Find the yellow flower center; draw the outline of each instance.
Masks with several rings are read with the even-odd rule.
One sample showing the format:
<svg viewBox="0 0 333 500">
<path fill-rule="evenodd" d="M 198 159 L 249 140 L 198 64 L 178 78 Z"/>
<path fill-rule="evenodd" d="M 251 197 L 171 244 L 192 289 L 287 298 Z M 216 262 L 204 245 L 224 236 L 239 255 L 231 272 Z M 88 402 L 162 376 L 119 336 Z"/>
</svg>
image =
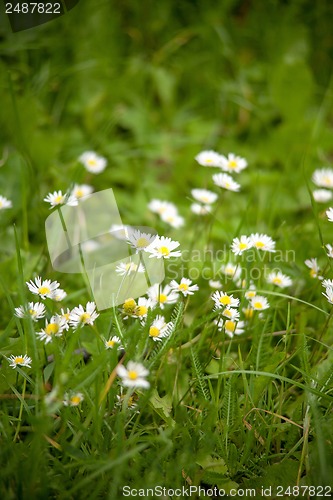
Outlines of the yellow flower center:
<svg viewBox="0 0 333 500">
<path fill-rule="evenodd" d="M 225 323 L 225 328 L 226 330 L 234 332 L 236 327 L 236 323 L 235 322 L 231 320 L 227 320 Z"/>
<path fill-rule="evenodd" d="M 282 284 L 282 279 L 278 277 L 275 277 L 272 281 L 273 283 L 278 285 L 281 284 Z"/>
<path fill-rule="evenodd" d="M 136 246 L 139 248 L 143 248 L 149 245 L 149 241 L 145 237 L 141 237 L 137 239 Z"/>
<path fill-rule="evenodd" d="M 265 246 L 265 244 L 261 241 L 257 241 L 255 244 L 256 248 L 264 248 Z"/>
<path fill-rule="evenodd" d="M 232 313 L 230 309 L 226 309 L 223 311 L 223 315 L 228 317 L 230 318 L 232 317 Z"/>
<path fill-rule="evenodd" d="M 228 295 L 224 295 L 219 298 L 219 302 L 224 305 L 230 305 L 231 301 L 230 297 Z"/>
<path fill-rule="evenodd" d="M 87 161 L 88 165 L 92 166 L 96 166 L 97 162 L 95 159 L 90 159 Z"/>
<path fill-rule="evenodd" d="M 317 273 L 315 269 L 311 269 L 310 272 L 310 276 L 312 277 L 316 277 Z"/>
<path fill-rule="evenodd" d="M 50 293 L 50 289 L 48 287 L 44 286 L 43 286 L 38 289 L 38 293 L 41 295 L 45 295 Z"/>
<path fill-rule="evenodd" d="M 28 311 L 31 316 L 36 316 L 37 313 L 36 312 L 34 309 L 29 309 L 29 311 Z"/>
<path fill-rule="evenodd" d="M 132 314 L 134 311 L 136 307 L 136 303 L 134 299 L 132 298 L 130 298 L 126 300 L 123 305 L 123 311 L 128 314 Z"/>
<path fill-rule="evenodd" d="M 65 313 L 61 316 L 67 321 L 68 321 L 70 317 L 70 313 Z"/>
<path fill-rule="evenodd" d="M 251 298 L 255 297 L 256 293 L 255 291 L 250 291 L 246 292 L 246 298 L 250 299 Z"/>
<path fill-rule="evenodd" d="M 263 306 L 264 305 L 260 302 L 258 301 L 253 304 L 254 308 L 259 309 L 261 309 Z"/>
<path fill-rule="evenodd" d="M 234 160 L 230 160 L 228 164 L 228 166 L 232 169 L 237 168 L 237 162 Z"/>
<path fill-rule="evenodd" d="M 213 160 L 210 158 L 208 158 L 204 161 L 207 163 L 212 163 Z"/>
<path fill-rule="evenodd" d="M 165 246 L 163 246 L 159 248 L 158 251 L 164 256 L 168 256 L 170 254 L 170 250 Z"/>
<path fill-rule="evenodd" d="M 189 285 L 185 283 L 181 283 L 178 288 L 179 288 L 179 290 L 183 291 L 187 291 L 189 289 Z"/>
<path fill-rule="evenodd" d="M 14 361 L 16 364 L 20 364 L 24 363 L 24 358 L 21 356 L 17 356 L 19 357 L 16 357 Z"/>
<path fill-rule="evenodd" d="M 59 329 L 59 325 L 56 323 L 51 323 L 45 327 L 45 333 L 49 336 L 53 335 L 57 333 L 58 333 Z"/>
<path fill-rule="evenodd" d="M 244 250 L 247 249 L 248 245 L 245 243 L 241 243 L 243 242 L 239 243 L 239 248 L 240 250 Z"/>
<path fill-rule="evenodd" d="M 145 316 L 143 315 L 147 314 L 148 308 L 145 306 L 137 306 L 135 309 L 135 314 L 138 316 Z"/>
<path fill-rule="evenodd" d="M 83 313 L 80 317 L 80 321 L 83 323 L 87 323 L 91 317 L 92 316 L 88 313 L 87 312 Z"/>
<path fill-rule="evenodd" d="M 54 199 L 54 203 L 57 204 L 58 204 L 62 203 L 63 199 L 63 196 L 60 195 L 58 196 Z"/>
<path fill-rule="evenodd" d="M 81 397 L 77 395 L 73 395 L 75 396 L 72 396 L 70 400 L 72 405 L 78 405 L 81 401 Z"/>
<path fill-rule="evenodd" d="M 252 308 L 247 308 L 243 310 L 244 314 L 246 318 L 247 319 L 251 319 L 253 317 L 254 311 Z"/>
<path fill-rule="evenodd" d="M 106 345 L 109 347 L 114 347 L 115 343 L 115 341 L 111 340 L 110 340 L 106 342 Z"/>
<path fill-rule="evenodd" d="M 160 329 L 155 326 L 151 326 L 149 330 L 149 335 L 152 337 L 158 337 L 160 333 Z"/>
<path fill-rule="evenodd" d="M 84 194 L 82 189 L 77 189 L 75 193 L 75 195 L 77 198 L 81 198 Z"/>
<path fill-rule="evenodd" d="M 129 379 L 134 380 L 136 380 L 138 377 L 138 373 L 134 370 L 130 370 L 129 369 L 128 374 Z"/>
<path fill-rule="evenodd" d="M 166 302 L 168 297 L 166 297 L 168 296 L 164 294 L 160 294 L 159 297 L 159 301 L 160 303 L 164 303 Z"/>
</svg>

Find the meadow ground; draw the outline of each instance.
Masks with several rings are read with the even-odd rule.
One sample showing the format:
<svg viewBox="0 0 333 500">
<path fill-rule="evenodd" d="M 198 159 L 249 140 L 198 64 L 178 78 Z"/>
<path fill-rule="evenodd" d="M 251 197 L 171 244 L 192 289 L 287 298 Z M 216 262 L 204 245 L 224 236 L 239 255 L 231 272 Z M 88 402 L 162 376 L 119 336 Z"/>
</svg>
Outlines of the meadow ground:
<svg viewBox="0 0 333 500">
<path fill-rule="evenodd" d="M 12 34 L 5 15 L 0 20 L 0 75 L 1 97 L 0 132 L 0 285 L 1 305 L 0 328 L 0 493 L 2 499 L 121 499 L 127 497 L 175 498 L 192 494 L 192 498 L 247 497 L 255 492 L 257 498 L 318 498 L 331 496 L 333 469 L 333 344 L 332 315 L 333 175 L 332 4 L 328 1 L 166 1 L 82 0 L 71 12 L 43 26 Z M 125 234 L 123 243 L 132 249 L 132 259 L 114 270 L 114 280 L 146 276 L 145 261 L 165 264 L 165 280 L 140 297 L 128 298 L 113 308 L 97 308 L 86 269 L 69 268 L 65 274 L 52 266 L 46 242 L 45 219 L 52 213 L 61 213 L 66 203 L 84 204 L 83 195 L 112 188 L 124 226 L 149 226 L 159 234 L 145 248 L 142 234 Z M 94 254 L 106 242 L 103 238 L 85 245 L 85 252 Z"/>
</svg>

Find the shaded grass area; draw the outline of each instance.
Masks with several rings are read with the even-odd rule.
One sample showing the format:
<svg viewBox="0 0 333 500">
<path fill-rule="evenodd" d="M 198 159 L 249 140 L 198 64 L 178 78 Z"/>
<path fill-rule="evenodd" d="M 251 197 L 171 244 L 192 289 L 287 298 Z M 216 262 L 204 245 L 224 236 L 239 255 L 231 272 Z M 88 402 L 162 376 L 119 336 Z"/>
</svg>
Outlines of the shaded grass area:
<svg viewBox="0 0 333 500">
<path fill-rule="evenodd" d="M 2 356 L 27 350 L 34 361 L 32 371 L 12 370 L 3 356 L 0 378 L 1 432 L 1 489 L 3 498 L 122 498 L 123 485 L 141 488 L 163 485 L 171 488 L 194 485 L 230 489 L 304 485 L 332 485 L 332 333 L 330 309 L 321 294 L 321 283 L 310 278 L 303 260 L 318 256 L 325 278 L 332 278 L 331 265 L 322 244 L 333 243 L 333 230 L 325 219 L 325 209 L 310 198 L 312 170 L 332 163 L 332 6 L 330 2 L 235 1 L 127 2 L 81 0 L 78 6 L 61 19 L 25 32 L 11 34 L 5 16 L 0 21 L 1 150 L 6 163 L 0 169 L 1 193 L 13 201 L 13 210 L 1 212 L 0 266 L 2 307 L 0 345 Z M 33 324 L 13 318 L 13 307 L 30 300 L 24 282 L 35 274 L 59 280 L 68 293 L 64 308 L 89 301 L 89 290 L 81 275 L 59 275 L 52 270 L 46 246 L 44 224 L 50 208 L 42 201 L 49 191 L 68 188 L 73 182 L 91 183 L 96 191 L 113 187 L 124 224 L 148 224 L 179 241 L 183 250 L 191 248 L 199 254 L 167 270 L 170 278 L 196 272 L 200 291 L 172 314 L 178 318 L 177 329 L 167 348 L 154 358 L 152 346 L 147 353 L 137 340 L 148 332 L 134 321 L 123 322 L 117 311 L 103 311 L 93 328 L 81 330 L 45 349 L 36 339 Z M 215 330 L 208 281 L 230 254 L 215 262 L 206 249 L 225 250 L 235 235 L 257 231 L 266 232 L 276 240 L 282 261 L 257 258 L 242 263 L 247 270 L 280 267 L 293 278 L 293 289 L 279 295 L 258 278 L 255 284 L 266 293 L 272 307 L 263 319 L 255 318 L 244 335 L 230 339 Z M 198 220 L 190 211 L 190 189 L 197 187 L 212 188 L 211 171 L 196 164 L 193 157 L 203 148 L 236 153 L 247 158 L 250 167 L 241 176 L 242 193 L 224 192 L 214 215 L 208 220 Z M 136 411 L 116 403 L 120 388 L 113 379 L 118 353 L 105 350 L 100 338 L 118 332 L 127 338 L 127 358 L 137 357 L 151 365 L 151 390 L 139 392 Z M 174 201 L 187 222 L 181 231 L 169 228 L 146 209 L 152 197 Z M 108 158 L 109 164 L 102 176 L 88 174 L 77 162 L 79 154 L 91 148 Z M 79 408 L 61 407 L 59 402 L 67 388 L 84 391 L 85 399 Z M 55 401 L 45 405 L 45 397 L 55 386 L 59 392 Z M 79 345 L 92 354 L 88 363 L 75 351 Z M 47 303 L 50 314 L 59 309 L 52 303 Z M 242 295 L 233 283 L 227 290 Z"/>
</svg>

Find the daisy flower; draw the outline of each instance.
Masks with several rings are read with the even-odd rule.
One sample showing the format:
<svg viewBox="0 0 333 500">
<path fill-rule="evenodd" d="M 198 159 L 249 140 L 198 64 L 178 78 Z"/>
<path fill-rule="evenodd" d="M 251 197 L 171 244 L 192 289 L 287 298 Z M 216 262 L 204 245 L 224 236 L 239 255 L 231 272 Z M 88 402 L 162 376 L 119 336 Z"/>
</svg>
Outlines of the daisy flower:
<svg viewBox="0 0 333 500">
<path fill-rule="evenodd" d="M 330 206 L 328 210 L 326 210 L 326 214 L 329 221 L 332 222 L 333 222 L 333 208 L 331 207 Z"/>
<path fill-rule="evenodd" d="M 172 322 L 166 323 L 165 320 L 164 316 L 158 315 L 154 320 L 151 325 L 149 329 L 149 336 L 155 341 L 159 341 L 169 336 L 173 324 Z"/>
<path fill-rule="evenodd" d="M 117 401 L 115 406 L 122 407 L 124 402 L 125 398 L 127 399 L 127 407 L 129 410 L 133 410 L 137 408 L 138 407 L 137 403 L 138 397 L 136 394 L 132 394 L 128 399 L 124 393 L 123 395 L 123 390 L 121 387 L 120 395 L 116 395 Z M 138 410 L 137 413 L 139 413 Z"/>
<path fill-rule="evenodd" d="M 211 213 L 212 209 L 211 205 L 204 204 L 204 205 L 197 203 L 193 203 L 192 205 L 191 203 L 190 209 L 192 212 L 193 213 L 197 215 L 206 215 L 210 213 Z"/>
<path fill-rule="evenodd" d="M 305 264 L 310 270 L 310 276 L 313 278 L 317 278 L 321 279 L 322 277 L 319 275 L 320 269 L 316 258 L 313 258 L 305 260 Z"/>
<path fill-rule="evenodd" d="M 52 292 L 50 298 L 58 302 L 62 301 L 67 295 L 67 293 L 62 289 L 59 288 Z"/>
<path fill-rule="evenodd" d="M 154 242 L 146 248 L 146 251 L 151 254 L 149 257 L 152 258 L 152 257 L 169 259 L 171 257 L 181 257 L 181 251 L 173 251 L 181 244 L 177 241 L 173 241 L 168 237 L 161 236 L 156 238 Z"/>
<path fill-rule="evenodd" d="M 20 318 L 27 318 L 31 317 L 32 320 L 36 322 L 38 319 L 42 319 L 45 316 L 46 312 L 44 304 L 37 302 L 38 303 L 29 302 L 28 305 L 22 306 L 15 308 L 15 315 Z"/>
<path fill-rule="evenodd" d="M 16 356 L 12 355 L 8 358 L 8 361 L 10 361 L 10 366 L 14 369 L 18 366 L 22 366 L 26 367 L 31 368 L 32 359 L 29 356 L 25 355 L 20 355 Z"/>
<path fill-rule="evenodd" d="M 333 196 L 331 191 L 330 191 L 326 189 L 316 189 L 318 190 L 314 190 L 312 194 L 315 201 L 319 203 L 323 203 L 327 202 L 332 199 Z"/>
<path fill-rule="evenodd" d="M 333 288 L 333 280 L 331 279 L 324 279 L 322 282 L 322 286 L 325 288 Z"/>
<path fill-rule="evenodd" d="M 272 240 L 272 238 L 264 234 L 254 233 L 250 235 L 250 239 L 252 243 L 253 244 L 251 245 L 259 250 L 271 252 L 275 252 L 275 241 Z"/>
<path fill-rule="evenodd" d="M 154 304 L 159 304 L 160 308 L 164 309 L 164 305 L 176 303 L 178 299 L 178 294 L 174 291 L 170 285 L 165 285 L 163 290 L 159 284 L 155 284 L 148 289 L 147 293 L 149 297 Z"/>
<path fill-rule="evenodd" d="M 76 393 L 65 393 L 63 403 L 66 406 L 73 406 L 71 407 L 77 406 L 84 400 L 84 396 L 82 393 L 78 392 Z"/>
<path fill-rule="evenodd" d="M 333 248 L 330 244 L 326 244 L 325 246 L 327 250 L 327 255 L 329 258 L 333 258 Z"/>
<path fill-rule="evenodd" d="M 181 292 L 185 297 L 188 295 L 193 295 L 195 291 L 199 290 L 199 289 L 198 285 L 194 284 L 192 286 L 192 280 L 184 277 L 182 277 L 180 283 L 178 283 L 174 280 L 173 279 L 170 283 L 170 287 L 174 290 L 178 292 Z"/>
<path fill-rule="evenodd" d="M 118 275 L 123 276 L 129 275 L 135 273 L 141 273 L 145 272 L 145 270 L 144 266 L 140 263 L 138 265 L 133 262 L 129 262 L 127 263 L 121 262 L 118 266 L 117 264 L 115 271 Z"/>
<path fill-rule="evenodd" d="M 167 211 L 162 214 L 161 215 L 161 219 L 162 221 L 167 223 L 172 227 L 177 229 L 183 226 L 185 222 L 184 218 L 178 214 L 171 213 Z"/>
<path fill-rule="evenodd" d="M 43 299 L 48 298 L 52 298 L 52 294 L 58 289 L 60 285 L 57 281 L 51 282 L 52 281 L 48 279 L 42 281 L 41 277 L 36 277 L 34 281 L 30 280 L 30 282 L 26 282 L 27 285 L 29 290 L 34 294 L 38 295 Z"/>
<path fill-rule="evenodd" d="M 244 158 L 237 156 L 233 153 L 229 153 L 227 157 L 221 155 L 220 160 L 220 165 L 221 169 L 227 172 L 231 173 L 233 172 L 238 173 L 240 172 L 248 166 L 247 162 Z"/>
<path fill-rule="evenodd" d="M 220 309 L 224 307 L 238 307 L 239 305 L 239 299 L 234 298 L 233 295 L 229 295 L 222 291 L 216 291 L 211 297 L 215 304 L 215 310 Z"/>
<path fill-rule="evenodd" d="M 10 200 L 5 197 L 1 195 L 0 196 L 0 210 L 12 208 L 12 204 L 11 200 Z"/>
<path fill-rule="evenodd" d="M 234 308 L 231 308 L 227 307 L 223 310 L 222 315 L 230 320 L 235 321 L 237 322 L 240 316 L 240 314 L 238 310 Z"/>
<path fill-rule="evenodd" d="M 322 293 L 331 305 L 332 303 L 333 305 L 333 290 L 332 286 L 327 286 L 325 290 L 326 293 L 322 292 Z"/>
<path fill-rule="evenodd" d="M 71 192 L 71 195 L 77 199 L 77 200 L 84 197 L 89 195 L 92 194 L 93 190 L 93 187 L 89 185 L 85 184 L 80 184 L 82 185 L 76 184 L 75 184 Z"/>
<path fill-rule="evenodd" d="M 274 271 L 270 273 L 269 273 L 267 277 L 267 282 L 277 286 L 281 288 L 284 288 L 292 285 L 292 281 L 291 278 L 284 274 L 280 271 L 274 272 Z"/>
<path fill-rule="evenodd" d="M 167 201 L 163 201 L 156 199 L 154 199 L 149 202 L 148 207 L 151 211 L 160 215 L 161 217 L 163 213 L 176 214 L 178 213 L 177 207 L 172 203 Z"/>
<path fill-rule="evenodd" d="M 195 160 L 201 165 L 207 167 L 219 167 L 220 165 L 220 159 L 221 155 L 216 152 L 211 150 L 206 150 L 208 151 L 203 151 L 199 153 L 199 154 L 195 156 Z"/>
<path fill-rule="evenodd" d="M 150 385 L 146 378 L 149 374 L 149 371 L 140 363 L 129 361 L 126 367 L 122 365 L 118 365 L 116 370 L 118 375 L 121 379 L 122 383 L 125 387 L 140 388 L 149 388 Z"/>
<path fill-rule="evenodd" d="M 129 236 L 129 226 L 123 225 L 113 224 L 110 229 L 109 232 L 116 238 L 120 240 L 127 240 Z"/>
<path fill-rule="evenodd" d="M 72 195 L 64 194 L 63 195 L 61 190 L 57 191 L 52 192 L 54 193 L 49 193 L 44 199 L 44 201 L 51 204 L 50 209 L 65 204 L 71 206 L 76 206 L 78 203 L 77 199 Z"/>
<path fill-rule="evenodd" d="M 121 349 L 121 340 L 118 336 L 114 336 L 111 338 L 108 339 L 110 340 L 104 340 L 105 348 L 107 349 L 111 349 L 115 347 L 115 346 L 119 346 L 116 348 Z"/>
<path fill-rule="evenodd" d="M 137 305 L 136 301 L 132 298 L 128 298 L 128 300 L 127 298 L 123 304 L 122 311 L 122 312 L 127 315 L 133 315 Z"/>
<path fill-rule="evenodd" d="M 50 321 L 46 320 L 45 328 L 38 332 L 36 334 L 42 342 L 44 340 L 46 345 L 53 340 L 53 337 L 58 337 L 62 336 L 62 334 L 67 325 L 65 320 L 59 315 L 55 315 L 51 317 Z"/>
<path fill-rule="evenodd" d="M 223 173 L 217 173 L 219 174 L 214 174 L 212 178 L 215 185 L 224 189 L 232 191 L 237 192 L 239 191 L 241 186 L 236 182 L 233 179 L 230 175 Z"/>
<path fill-rule="evenodd" d="M 245 235 L 242 235 L 240 239 L 237 237 L 233 239 L 231 246 L 231 251 L 236 255 L 240 255 L 245 251 L 252 247 L 253 246 L 253 242 L 251 238 Z"/>
<path fill-rule="evenodd" d="M 230 262 L 228 262 L 228 263 L 221 266 L 220 271 L 225 275 L 229 277 L 234 281 L 236 282 L 240 277 L 241 275 L 241 268 L 237 265 L 234 264 Z"/>
<path fill-rule="evenodd" d="M 252 284 L 251 284 L 248 290 L 244 293 L 246 299 L 250 300 L 254 297 L 256 296 L 256 289 L 254 285 Z"/>
<path fill-rule="evenodd" d="M 142 232 L 139 230 L 133 230 L 132 228 L 128 228 L 128 233 L 127 240 L 130 245 L 134 249 L 138 252 L 144 250 L 156 240 L 157 236 L 153 234 Z"/>
<path fill-rule="evenodd" d="M 76 307 L 71 311 L 70 316 L 69 322 L 72 327 L 77 328 L 80 326 L 89 325 L 93 325 L 95 321 L 99 315 L 96 311 L 96 306 L 95 302 L 88 302 L 85 310 L 81 304 L 77 307 Z"/>
<path fill-rule="evenodd" d="M 195 200 L 200 202 L 200 203 L 209 205 L 213 203 L 217 200 L 218 196 L 216 193 L 205 189 L 192 189 L 191 192 L 192 195 Z"/>
<path fill-rule="evenodd" d="M 153 308 L 155 304 L 153 302 L 150 298 L 148 299 L 144 297 L 140 297 L 132 315 L 132 316 L 140 319 L 141 321 L 146 319 L 148 312 L 148 310 Z"/>
<path fill-rule="evenodd" d="M 256 296 L 252 298 L 250 302 L 250 306 L 255 310 L 263 310 L 269 308 L 270 306 L 266 298 L 262 296 L 258 295 L 254 295 Z"/>
<path fill-rule="evenodd" d="M 323 169 L 319 169 L 315 170 L 312 176 L 312 181 L 319 187 L 329 188 L 333 188 L 333 170 L 329 168 L 321 168 Z"/>
<path fill-rule="evenodd" d="M 70 326 L 69 322 L 70 318 L 71 311 L 68 307 L 66 311 L 62 308 L 61 309 L 61 313 L 59 316 L 63 319 L 64 329 L 68 330 Z"/>
<path fill-rule="evenodd" d="M 82 154 L 78 159 L 83 165 L 87 171 L 94 174 L 98 174 L 102 172 L 106 168 L 107 164 L 107 160 L 103 157 L 96 154 L 95 152 L 91 151 L 87 151 Z"/>
<path fill-rule="evenodd" d="M 227 319 L 229 320 L 224 320 L 221 318 L 218 320 L 214 321 L 217 326 L 218 330 L 220 331 L 224 330 L 224 331 L 231 339 L 235 335 L 239 335 L 243 333 L 244 333 L 244 329 L 245 323 L 244 321 L 240 321 L 238 322 L 233 320 Z"/>
</svg>

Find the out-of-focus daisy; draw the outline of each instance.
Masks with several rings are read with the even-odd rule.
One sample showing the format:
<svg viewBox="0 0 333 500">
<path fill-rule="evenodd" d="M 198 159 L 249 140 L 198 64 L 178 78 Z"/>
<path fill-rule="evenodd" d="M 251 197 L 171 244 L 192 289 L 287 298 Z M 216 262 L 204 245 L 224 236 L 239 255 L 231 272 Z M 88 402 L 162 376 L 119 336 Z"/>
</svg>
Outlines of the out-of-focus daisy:
<svg viewBox="0 0 333 500">
<path fill-rule="evenodd" d="M 71 195 L 75 197 L 76 199 L 80 199 L 91 194 L 93 191 L 93 187 L 89 185 L 85 184 L 80 184 L 82 185 L 76 184 L 75 184 L 71 192 Z"/>
<path fill-rule="evenodd" d="M 78 203 L 77 198 L 76 198 L 71 194 L 63 194 L 61 190 L 58 191 L 54 191 L 53 193 L 49 193 L 44 199 L 43 201 L 44 201 L 51 204 L 50 209 L 65 204 L 71 206 L 76 206 Z"/>
<path fill-rule="evenodd" d="M 127 403 L 127 408 L 130 410 L 134 410 L 138 407 L 137 403 L 138 397 L 135 393 L 131 395 L 130 395 L 129 399 L 123 392 L 122 387 L 121 390 L 120 395 L 117 395 L 116 397 L 117 399 L 116 406 L 121 407 L 122 407 L 126 397 Z"/>
<path fill-rule="evenodd" d="M 253 242 L 250 237 L 246 236 L 247 235 L 243 235 L 239 238 L 237 237 L 233 239 L 231 246 L 231 251 L 236 255 L 240 255 L 245 251 L 249 249 L 253 246 Z"/>
<path fill-rule="evenodd" d="M 127 240 L 129 235 L 129 226 L 123 225 L 113 224 L 110 229 L 109 232 L 116 238 L 120 240 Z"/>
<path fill-rule="evenodd" d="M 92 151 L 87 151 L 82 154 L 78 159 L 83 165 L 87 171 L 94 174 L 98 174 L 102 172 L 106 168 L 107 164 L 107 160 L 103 157 Z"/>
<path fill-rule="evenodd" d="M 20 318 L 27 318 L 31 317 L 32 320 L 36 322 L 38 319 L 42 319 L 45 316 L 46 312 L 44 304 L 37 302 L 38 303 L 29 302 L 28 305 L 22 306 L 15 308 L 15 315 Z"/>
<path fill-rule="evenodd" d="M 210 281 L 209 279 L 209 285 L 211 288 L 218 289 L 222 288 L 223 285 L 222 284 L 220 281 L 221 280 L 215 280 L 211 279 Z"/>
<path fill-rule="evenodd" d="M 61 315 L 53 315 L 49 321 L 47 319 L 45 326 L 41 331 L 36 333 L 40 340 L 45 342 L 47 344 L 52 341 L 54 337 L 60 337 L 66 327 L 66 322 Z"/>
<path fill-rule="evenodd" d="M 183 226 L 185 222 L 184 218 L 178 214 L 172 213 L 171 213 L 167 211 L 161 214 L 161 220 L 165 222 L 171 226 L 172 227 L 177 229 Z"/>
<path fill-rule="evenodd" d="M 227 157 L 221 155 L 220 160 L 220 165 L 221 169 L 227 172 L 231 173 L 236 172 L 234 173 L 238 173 L 240 172 L 248 166 L 247 162 L 244 158 L 237 156 L 233 153 L 229 153 Z"/>
<path fill-rule="evenodd" d="M 250 239 L 252 243 L 252 246 L 258 249 L 259 250 L 270 252 L 275 252 L 275 242 L 272 238 L 264 234 L 254 233 L 250 235 Z"/>
<path fill-rule="evenodd" d="M 174 279 L 170 283 L 170 287 L 177 292 L 181 293 L 185 296 L 189 295 L 193 295 L 195 291 L 199 290 L 199 289 L 198 285 L 194 284 L 192 286 L 192 280 L 185 278 L 184 276 L 178 284 Z"/>
<path fill-rule="evenodd" d="M 320 269 L 316 258 L 313 258 L 305 260 L 305 264 L 310 270 L 310 276 L 313 278 L 319 278 L 319 279 L 323 278 L 319 275 Z"/>
<path fill-rule="evenodd" d="M 146 248 L 146 251 L 151 254 L 150 257 L 162 258 L 167 259 L 171 257 L 181 257 L 181 251 L 173 251 L 181 244 L 177 241 L 174 241 L 168 237 L 161 236 L 156 238 L 154 242 Z"/>
<path fill-rule="evenodd" d="M 149 388 L 150 385 L 146 378 L 149 374 L 149 371 L 140 363 L 129 361 L 126 367 L 122 365 L 118 365 L 116 370 L 118 375 L 121 379 L 122 383 L 125 387 L 140 388 Z"/>
<path fill-rule="evenodd" d="M 241 275 L 241 268 L 237 265 L 234 264 L 230 262 L 226 263 L 228 264 L 223 264 L 220 269 L 221 272 L 225 275 L 231 278 L 233 281 L 237 282 Z"/>
<path fill-rule="evenodd" d="M 177 208 L 173 203 L 156 199 L 153 199 L 149 202 L 148 207 L 151 211 L 160 215 L 161 216 L 165 213 L 173 214 L 177 214 L 178 212 Z"/>
<path fill-rule="evenodd" d="M 84 395 L 80 392 L 76 392 L 78 393 L 65 393 L 63 403 L 66 406 L 78 406 L 84 399 Z"/>
<path fill-rule="evenodd" d="M 328 244 L 325 245 L 325 246 L 327 250 L 327 255 L 329 258 L 333 258 L 333 249 L 332 245 Z"/>
<path fill-rule="evenodd" d="M 201 165 L 207 167 L 219 167 L 220 165 L 220 159 L 221 155 L 218 153 L 212 150 L 204 150 L 206 151 L 202 151 L 197 155 L 195 156 L 195 160 Z"/>
<path fill-rule="evenodd" d="M 192 204 L 191 204 L 190 208 L 193 213 L 197 215 L 206 215 L 212 212 L 212 208 L 211 205 L 203 204 L 205 205 L 203 205 L 199 203 L 194 203 Z"/>
<path fill-rule="evenodd" d="M 326 287 L 325 294 L 323 291 L 322 293 L 331 305 L 332 303 L 333 305 L 333 288 L 331 287 Z"/>
<path fill-rule="evenodd" d="M 246 299 L 250 300 L 254 297 L 256 296 L 256 289 L 254 285 L 252 284 L 251 284 L 247 291 L 246 291 L 244 295 Z"/>
<path fill-rule="evenodd" d="M 64 329 L 68 330 L 70 326 L 69 322 L 70 318 L 70 314 L 71 312 L 69 308 L 68 307 L 66 311 L 62 308 L 61 309 L 61 313 L 60 315 L 63 320 L 64 328 Z"/>
<path fill-rule="evenodd" d="M 159 284 L 155 284 L 148 289 L 147 293 L 149 297 L 154 304 L 159 304 L 160 308 L 163 309 L 165 305 L 170 304 L 176 303 L 178 299 L 178 294 L 174 291 L 170 285 L 165 285 L 162 289 Z"/>
<path fill-rule="evenodd" d="M 253 306 L 252 308 L 251 305 L 247 307 L 242 309 L 242 311 L 246 320 L 250 320 L 252 319 L 254 315 L 254 311 Z M 260 312 L 259 315 L 260 317 Z"/>
<path fill-rule="evenodd" d="M 155 341 L 160 341 L 164 338 L 170 335 L 171 327 L 172 329 L 173 324 L 172 322 L 166 323 L 164 316 L 158 315 L 154 320 L 151 325 L 149 329 L 149 336 Z"/>
<path fill-rule="evenodd" d="M 331 207 L 330 206 L 328 210 L 326 210 L 326 214 L 329 221 L 332 222 L 333 222 L 333 208 Z"/>
<path fill-rule="evenodd" d="M 227 307 L 223 310 L 222 315 L 223 316 L 234 321 L 238 321 L 240 315 L 239 311 L 235 308 L 231 308 Z"/>
<path fill-rule="evenodd" d="M 148 299 L 144 297 L 140 297 L 134 310 L 133 316 L 139 318 L 139 319 L 144 321 L 146 319 L 148 312 L 149 309 L 153 309 L 154 305 L 155 305 L 151 299 L 150 298 Z"/>
<path fill-rule="evenodd" d="M 137 264 L 133 262 L 129 262 L 127 263 L 121 262 L 118 266 L 117 264 L 115 271 L 118 275 L 123 276 L 132 274 L 137 273 L 141 273 L 145 272 L 145 268 L 144 267 L 141 263 Z"/>
<path fill-rule="evenodd" d="M 21 366 L 31 368 L 32 359 L 28 356 L 26 354 L 24 355 L 17 355 L 19 356 L 11 355 L 8 359 L 9 362 L 10 360 L 10 366 L 14 369 L 18 367 L 16 366 Z"/>
<path fill-rule="evenodd" d="M 114 336 L 104 341 L 105 348 L 107 349 L 111 349 L 115 347 L 116 347 L 119 349 L 121 349 L 121 340 L 118 336 Z"/>
<path fill-rule="evenodd" d="M 252 298 L 250 302 L 251 307 L 255 310 L 263 310 L 269 308 L 270 306 L 266 298 L 262 296 L 258 295 L 254 295 L 256 296 Z"/>
<path fill-rule="evenodd" d="M 55 302 L 59 302 L 63 300 L 67 295 L 67 293 L 62 289 L 59 288 L 55 290 L 51 293 L 51 299 L 57 301 Z"/>
<path fill-rule="evenodd" d="M 284 274 L 280 271 L 274 272 L 274 271 L 270 273 L 269 273 L 267 277 L 267 282 L 277 286 L 281 288 L 284 288 L 292 285 L 292 281 L 291 278 Z"/>
<path fill-rule="evenodd" d="M 312 178 L 312 181 L 319 187 L 329 188 L 333 188 L 333 170 L 329 168 L 321 168 L 323 169 L 318 169 L 314 171 Z"/>
<path fill-rule="evenodd" d="M 212 178 L 215 185 L 224 189 L 231 191 L 237 192 L 239 191 L 241 186 L 236 182 L 235 182 L 231 176 L 225 173 L 217 173 L 219 174 L 214 174 Z"/>
<path fill-rule="evenodd" d="M 209 205 L 213 203 L 217 200 L 218 196 L 216 193 L 205 189 L 192 189 L 191 192 L 192 195 L 195 200 L 200 202 L 200 203 Z"/>
<path fill-rule="evenodd" d="M 333 195 L 332 192 L 326 189 L 316 189 L 318 190 L 314 190 L 312 194 L 315 201 L 319 203 L 323 203 L 327 202 L 332 199 Z"/>
<path fill-rule="evenodd" d="M 11 200 L 10 200 L 5 197 L 1 195 L 0 196 L 0 210 L 12 208 L 12 204 Z"/>
<path fill-rule="evenodd" d="M 127 231 L 128 235 L 127 239 L 132 248 L 133 248 L 138 252 L 144 250 L 156 240 L 157 236 L 153 234 L 142 232 L 139 230 L 133 230 L 133 229 L 129 227 Z"/>
<path fill-rule="evenodd" d="M 214 302 L 215 306 L 215 309 L 220 309 L 226 307 L 230 308 L 231 307 L 238 307 L 239 305 L 239 299 L 233 297 L 233 295 L 229 295 L 226 293 L 222 291 L 215 291 L 211 298 Z"/>
<path fill-rule="evenodd" d="M 42 299 L 49 298 L 53 298 L 52 295 L 59 287 L 60 285 L 57 281 L 51 282 L 52 281 L 48 279 L 42 281 L 42 277 L 36 277 L 34 281 L 30 280 L 30 282 L 26 282 L 27 285 L 31 293 L 39 295 Z"/>
<path fill-rule="evenodd" d="M 132 298 L 129 298 L 124 301 L 122 309 L 122 312 L 128 316 L 129 316 L 133 315 L 137 305 L 136 301 Z"/>
<path fill-rule="evenodd" d="M 95 302 L 88 302 L 85 309 L 81 304 L 77 307 L 76 307 L 71 311 L 69 323 L 75 328 L 86 325 L 93 325 L 95 321 L 99 315 L 96 311 L 96 306 Z"/>
</svg>

